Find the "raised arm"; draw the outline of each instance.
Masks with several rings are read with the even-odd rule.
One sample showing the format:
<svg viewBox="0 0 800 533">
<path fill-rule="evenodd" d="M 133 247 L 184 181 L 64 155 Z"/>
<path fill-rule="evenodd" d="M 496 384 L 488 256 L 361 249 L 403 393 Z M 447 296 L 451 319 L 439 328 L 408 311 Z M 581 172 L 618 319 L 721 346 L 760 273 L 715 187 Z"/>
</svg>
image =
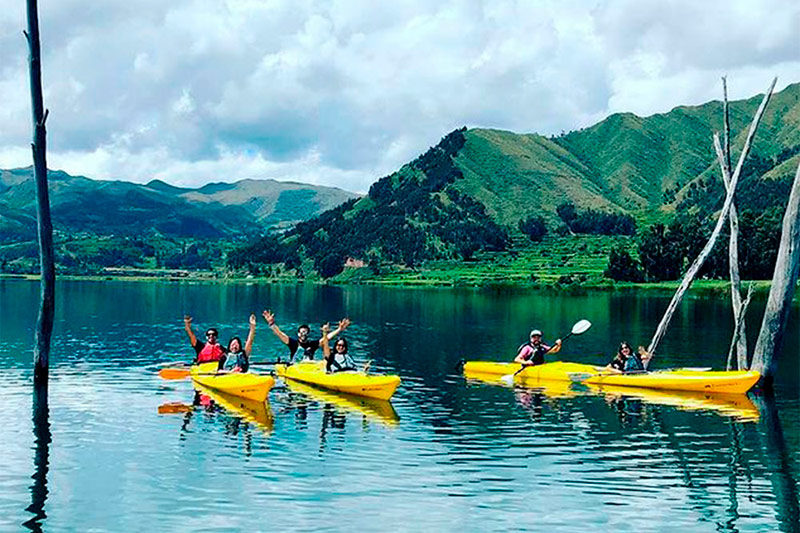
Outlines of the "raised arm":
<svg viewBox="0 0 800 533">
<path fill-rule="evenodd" d="M 644 367 L 647 369 L 647 367 L 652 356 L 651 354 L 647 352 L 645 347 L 643 346 L 638 346 L 638 350 L 637 350 Z"/>
<path fill-rule="evenodd" d="M 263 317 L 268 324 L 273 333 L 285 344 L 288 345 L 289 343 L 289 337 L 284 333 L 280 329 L 275 322 L 275 317 L 274 313 L 270 310 L 264 310 L 262 314 Z"/>
<path fill-rule="evenodd" d="M 252 350 L 252 346 L 255 334 L 256 326 L 256 318 L 255 314 L 251 314 L 249 320 L 249 331 L 248 336 L 245 343 L 244 350 L 246 356 L 249 357 Z"/>
<path fill-rule="evenodd" d="M 348 318 L 344 318 L 340 320 L 336 329 L 326 334 L 328 340 L 332 340 L 335 336 L 339 334 L 347 328 L 352 322 Z M 322 340 L 320 338 L 320 343 Z"/>
<path fill-rule="evenodd" d="M 187 315 L 183 317 L 184 319 L 185 330 L 190 341 L 193 347 L 197 342 L 196 337 L 192 329 L 192 317 Z"/>
<path fill-rule="evenodd" d="M 560 338 L 556 340 L 554 345 L 549 349 L 547 353 L 550 354 L 558 353 L 561 349 L 562 345 L 562 338 L 561 340 Z"/>
<path fill-rule="evenodd" d="M 328 323 L 325 323 L 322 327 L 322 336 L 320 340 L 320 344 L 323 350 L 323 356 L 326 361 L 329 361 L 331 356 L 331 352 L 329 344 L 329 339 L 330 327 Z"/>
</svg>

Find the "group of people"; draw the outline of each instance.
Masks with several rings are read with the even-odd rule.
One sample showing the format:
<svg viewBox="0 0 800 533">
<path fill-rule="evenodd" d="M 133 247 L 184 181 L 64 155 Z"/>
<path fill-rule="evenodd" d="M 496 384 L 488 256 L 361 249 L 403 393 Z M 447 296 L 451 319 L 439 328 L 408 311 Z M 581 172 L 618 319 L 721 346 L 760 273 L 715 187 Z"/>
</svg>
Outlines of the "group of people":
<svg viewBox="0 0 800 533">
<path fill-rule="evenodd" d="M 562 339 L 557 339 L 552 347 L 542 342 L 542 331 L 535 329 L 530 332 L 529 341 L 519 347 L 514 361 L 524 366 L 532 366 L 545 364 L 545 355 L 559 352 L 562 345 Z M 644 371 L 649 360 L 650 356 L 642 346 L 638 347 L 638 352 L 634 352 L 630 344 L 622 341 L 614 358 L 605 368 L 608 372 L 617 373 Z"/>
<path fill-rule="evenodd" d="M 271 330 L 289 350 L 289 364 L 293 363 L 302 350 L 302 361 L 313 361 L 316 351 L 322 346 L 327 373 L 359 370 L 349 353 L 349 345 L 344 337 L 338 338 L 332 351 L 329 342 L 342 333 L 350 324 L 349 318 L 343 318 L 333 331 L 327 323 L 321 327 L 322 333 L 320 339 L 309 339 L 311 331 L 309 324 L 303 324 L 298 327 L 296 337 L 290 337 L 276 325 L 275 314 L 267 309 L 261 314 Z M 251 352 L 256 328 L 256 316 L 251 314 L 249 320 L 249 332 L 244 345 L 240 337 L 234 336 L 229 341 L 227 347 L 222 346 L 218 340 L 219 334 L 217 328 L 210 328 L 205 332 L 206 342 L 198 340 L 192 329 L 192 318 L 188 316 L 184 317 L 185 330 L 197 354 L 196 363 L 218 362 L 218 371 L 245 372 L 249 369 Z M 545 355 L 557 353 L 561 350 L 562 340 L 558 338 L 552 346 L 544 344 L 541 330 L 535 329 L 530 332 L 529 341 L 519 347 L 514 361 L 526 367 L 545 364 Z M 644 371 L 650 357 L 641 345 L 636 353 L 628 342 L 622 342 L 614 358 L 606 367 L 607 371 L 617 373 Z M 363 369 L 368 368 L 368 362 Z"/>
<path fill-rule="evenodd" d="M 347 317 L 341 320 L 333 331 L 327 323 L 322 326 L 322 336 L 318 339 L 310 339 L 311 327 L 305 323 L 298 327 L 296 337 L 290 337 L 276 325 L 275 314 L 267 309 L 261 314 L 271 330 L 289 350 L 289 361 L 290 365 L 300 353 L 303 361 L 313 361 L 316 351 L 322 346 L 327 373 L 354 371 L 358 368 L 349 353 L 349 346 L 346 338 L 340 337 L 335 343 L 332 351 L 329 343 L 350 325 L 350 321 Z M 235 372 L 247 372 L 250 365 L 250 358 L 257 322 L 255 314 L 251 314 L 249 320 L 249 332 L 244 345 L 240 337 L 231 337 L 226 347 L 219 343 L 219 331 L 212 327 L 205 331 L 205 343 L 197 338 L 192 328 L 192 316 L 184 316 L 185 330 L 190 342 L 196 353 L 195 363 L 203 363 L 218 362 L 218 371 Z"/>
</svg>

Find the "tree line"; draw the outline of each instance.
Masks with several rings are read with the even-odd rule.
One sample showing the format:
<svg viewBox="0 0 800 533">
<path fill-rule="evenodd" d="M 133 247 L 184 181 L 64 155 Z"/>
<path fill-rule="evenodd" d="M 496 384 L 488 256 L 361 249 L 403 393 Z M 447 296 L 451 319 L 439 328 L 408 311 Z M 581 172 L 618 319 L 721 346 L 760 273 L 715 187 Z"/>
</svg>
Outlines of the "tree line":
<svg viewBox="0 0 800 533">
<path fill-rule="evenodd" d="M 677 280 L 699 253 L 707 241 L 711 231 L 711 222 L 703 221 L 698 214 L 683 214 L 669 225 L 655 224 L 649 227 L 628 247 L 617 246 L 609 252 L 608 268 L 605 272 L 606 277 L 619 281 L 650 282 Z M 740 230 L 739 241 L 747 245 L 740 246 L 739 257 L 741 276 L 746 279 L 770 279 L 774 269 L 780 237 L 783 209 L 774 207 L 761 212 L 748 209 L 739 214 Z M 728 252 L 725 246 L 717 245 L 698 274 L 710 279 L 728 279 Z"/>
</svg>

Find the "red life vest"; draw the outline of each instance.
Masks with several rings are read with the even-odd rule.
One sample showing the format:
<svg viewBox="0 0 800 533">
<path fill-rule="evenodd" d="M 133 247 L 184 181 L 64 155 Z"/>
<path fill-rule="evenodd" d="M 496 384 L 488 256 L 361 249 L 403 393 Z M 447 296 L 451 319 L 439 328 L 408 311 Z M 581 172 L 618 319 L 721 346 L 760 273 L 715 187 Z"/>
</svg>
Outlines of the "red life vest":
<svg viewBox="0 0 800 533">
<path fill-rule="evenodd" d="M 220 344 L 216 344 L 212 345 L 207 343 L 205 345 L 198 355 L 197 359 L 198 363 L 212 362 L 217 361 L 221 358 L 224 352 Z"/>
</svg>

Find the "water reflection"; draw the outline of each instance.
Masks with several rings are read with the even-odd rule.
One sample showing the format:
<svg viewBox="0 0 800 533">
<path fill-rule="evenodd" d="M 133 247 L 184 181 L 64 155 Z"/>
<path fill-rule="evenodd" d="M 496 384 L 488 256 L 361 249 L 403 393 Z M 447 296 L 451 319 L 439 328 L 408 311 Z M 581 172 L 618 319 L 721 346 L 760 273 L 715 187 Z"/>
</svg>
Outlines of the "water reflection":
<svg viewBox="0 0 800 533">
<path fill-rule="evenodd" d="M 221 423 L 224 434 L 234 437 L 244 435 L 245 453 L 248 457 L 252 455 L 253 433 L 252 429 L 256 427 L 262 435 L 268 435 L 274 430 L 274 419 L 269 402 L 259 402 L 222 393 L 195 384 L 194 396 L 191 404 L 186 404 L 179 402 L 168 402 L 158 406 L 158 414 L 184 414 L 180 430 L 180 440 L 185 441 L 195 418 L 199 416 L 203 422 L 217 422 Z"/>
<path fill-rule="evenodd" d="M 6 336 L 0 350 L 4 379 L 0 415 L 0 530 L 39 529 L 112 531 L 229 529 L 246 530 L 272 529 L 372 529 L 377 524 L 400 524 L 413 531 L 491 530 L 623 531 L 797 531 L 798 509 L 798 342 L 786 342 L 777 407 L 755 396 L 724 400 L 644 391 L 580 388 L 569 384 L 524 382 L 512 388 L 464 378 L 452 369 L 458 359 L 509 359 L 532 322 L 546 331 L 556 331 L 587 315 L 596 327 L 565 345 L 562 360 L 604 364 L 620 338 L 637 339 L 649 336 L 668 301 L 648 296 L 607 293 L 577 297 L 536 294 L 497 295 L 472 292 L 174 284 L 64 283 L 55 336 L 49 416 L 18 417 L 31 408 L 27 347 L 36 309 L 36 284 L 0 284 L 0 317 Z M 189 356 L 180 320 L 186 309 L 227 331 L 240 329 L 245 311 L 274 307 L 290 329 L 307 320 L 354 318 L 348 336 L 363 355 L 404 380 L 391 404 L 350 403 L 315 392 L 276 386 L 267 405 L 252 407 L 195 397 L 189 381 L 160 381 L 148 365 Z M 692 319 L 675 321 L 662 366 L 720 366 L 730 338 L 729 302 L 689 300 L 680 312 Z M 279 340 L 259 329 L 254 350 L 260 361 L 286 352 Z M 797 341 L 797 308 L 793 308 L 790 340 Z M 58 435 L 51 447 L 49 430 Z"/>
<path fill-rule="evenodd" d="M 759 434 L 762 440 L 770 480 L 777 503 L 777 517 L 783 531 L 795 533 L 800 531 L 800 499 L 796 480 L 792 473 L 797 471 L 787 447 L 782 424 L 779 416 L 775 397 L 773 391 L 767 391 L 755 397 L 762 413 L 762 417 L 760 425 L 762 430 Z"/>
<path fill-rule="evenodd" d="M 34 472 L 32 476 L 33 483 L 30 487 L 31 503 L 25 510 L 34 516 L 22 524 L 26 528 L 32 531 L 42 532 L 42 522 L 46 519 L 45 506 L 48 494 L 47 479 L 49 468 L 49 449 L 52 438 L 49 419 L 48 390 L 48 383 L 34 383 L 33 392 L 33 413 L 32 417 L 34 441 Z"/>
</svg>

